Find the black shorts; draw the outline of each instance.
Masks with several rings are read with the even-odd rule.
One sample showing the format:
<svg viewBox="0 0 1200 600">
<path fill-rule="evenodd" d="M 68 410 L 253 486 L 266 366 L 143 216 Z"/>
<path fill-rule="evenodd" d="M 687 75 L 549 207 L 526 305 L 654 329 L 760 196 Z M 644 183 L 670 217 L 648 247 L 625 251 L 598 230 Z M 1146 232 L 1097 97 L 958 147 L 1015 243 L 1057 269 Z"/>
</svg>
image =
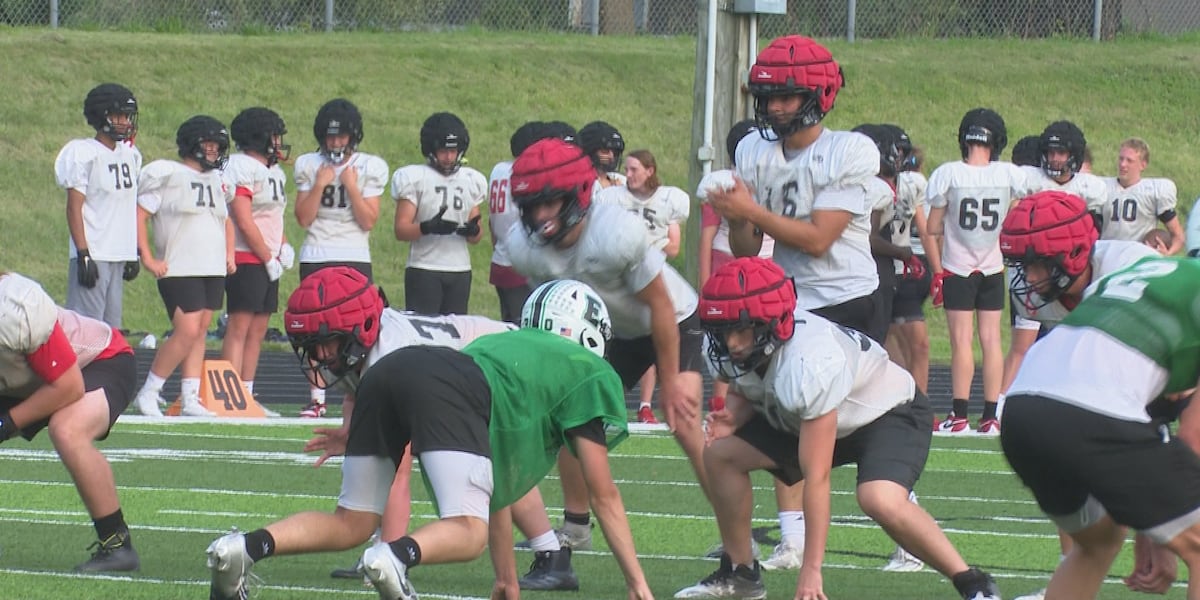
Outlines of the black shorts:
<svg viewBox="0 0 1200 600">
<path fill-rule="evenodd" d="M 943 287 L 944 310 L 974 311 L 979 310 L 992 310 L 999 311 L 1004 309 L 1006 295 L 1004 273 L 1002 272 L 986 276 L 979 272 L 975 272 L 965 277 L 950 273 L 944 280 Z"/>
<path fill-rule="evenodd" d="M 857 484 L 881 480 L 892 481 L 911 491 L 923 471 L 927 460 L 932 437 L 931 423 L 933 414 L 928 398 L 917 389 L 913 401 L 897 406 L 874 421 L 849 435 L 836 441 L 833 456 L 833 466 L 857 464 Z M 805 478 L 799 464 L 797 436 L 772 427 L 764 417 L 757 413 L 734 434 L 775 462 L 778 468 L 769 470 L 777 479 L 791 486 Z"/>
<path fill-rule="evenodd" d="M 501 316 L 501 320 L 518 325 L 525 302 L 532 291 L 532 287 L 527 284 L 514 287 L 503 287 L 495 286 L 499 300 Z"/>
<path fill-rule="evenodd" d="M 920 278 L 907 278 L 902 276 L 898 277 L 895 295 L 893 299 L 891 319 L 893 323 L 901 324 L 906 322 L 925 321 L 923 309 L 924 304 L 929 295 L 932 276 L 927 258 L 923 255 L 916 255 L 925 266 L 925 274 Z"/>
<path fill-rule="evenodd" d="M 299 268 L 300 279 L 302 280 L 306 278 L 310 275 L 324 268 L 339 266 L 348 267 L 357 271 L 366 277 L 369 281 L 373 282 L 372 269 L 371 263 L 367 262 L 322 262 L 320 263 L 300 263 Z"/>
<path fill-rule="evenodd" d="M 279 281 L 271 281 L 263 264 L 239 264 L 234 274 L 228 275 L 225 279 L 225 291 L 227 299 L 227 313 L 237 313 L 270 314 L 278 311 Z"/>
<path fill-rule="evenodd" d="M 879 280 L 879 285 L 872 295 L 873 307 L 874 312 L 868 330 L 863 332 L 882 345 L 885 343 L 888 330 L 890 326 L 897 279 L 892 258 L 883 259 L 876 257 L 876 263 Z"/>
<path fill-rule="evenodd" d="M 411 442 L 414 456 L 427 451 L 460 451 L 491 458 L 488 428 L 491 406 L 491 390 L 482 371 L 471 357 L 448 348 L 432 346 L 412 346 L 397 350 L 383 357 L 368 369 L 355 395 L 355 403 L 346 450 L 347 456 L 388 456 L 398 464 L 403 455 L 404 447 Z"/>
<path fill-rule="evenodd" d="M 875 299 L 873 294 L 849 300 L 843 303 L 809 310 L 812 314 L 816 314 L 836 324 L 851 328 L 863 333 L 868 333 L 872 326 L 875 313 Z"/>
<path fill-rule="evenodd" d="M 97 440 L 105 440 L 112 426 L 129 405 L 136 393 L 137 373 L 136 359 L 132 353 L 124 353 L 106 359 L 93 362 L 82 369 L 85 392 L 103 389 L 109 406 L 109 427 Z M 50 418 L 23 427 L 20 431 L 21 436 L 27 440 L 31 440 L 43 429 L 48 426 Z M 0 412 L 7 411 L 21 403 L 24 399 L 0 397 Z"/>
<path fill-rule="evenodd" d="M 1188 515 L 1200 508 L 1200 457 L 1176 437 L 1165 443 L 1156 424 L 1132 422 L 1106 416 L 1055 400 L 1033 395 L 1013 395 L 1006 399 L 1001 432 L 1001 444 L 1007 460 L 1025 485 L 1030 488 L 1041 509 L 1051 517 L 1072 515 L 1083 508 L 1089 497 L 1098 501 L 1117 523 L 1145 531 Z"/>
<path fill-rule="evenodd" d="M 656 354 L 652 338 L 650 335 L 632 339 L 615 338 L 608 343 L 607 360 L 621 378 L 625 389 L 632 389 L 651 366 L 656 364 Z M 704 361 L 702 351 L 704 335 L 697 313 L 694 313 L 678 323 L 679 337 L 679 372 L 702 372 Z"/>
<path fill-rule="evenodd" d="M 203 310 L 220 310 L 223 300 L 225 276 L 218 277 L 167 277 L 157 280 L 157 286 L 169 319 L 173 320 L 177 308 L 183 313 L 191 313 Z"/>
<path fill-rule="evenodd" d="M 405 288 L 406 310 L 420 314 L 433 315 L 456 314 L 467 314 L 472 282 L 472 271 L 455 272 L 437 271 L 408 267 L 405 271 Z"/>
</svg>

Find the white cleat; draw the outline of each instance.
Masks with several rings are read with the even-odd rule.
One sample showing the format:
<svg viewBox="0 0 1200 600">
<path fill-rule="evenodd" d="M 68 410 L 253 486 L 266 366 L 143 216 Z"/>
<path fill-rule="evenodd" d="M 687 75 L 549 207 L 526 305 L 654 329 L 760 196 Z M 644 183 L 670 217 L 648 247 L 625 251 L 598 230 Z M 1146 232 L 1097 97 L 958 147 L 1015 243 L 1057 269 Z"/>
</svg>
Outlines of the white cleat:
<svg viewBox="0 0 1200 600">
<path fill-rule="evenodd" d="M 406 575 L 407 568 L 395 555 L 387 544 L 381 541 L 377 542 L 365 550 L 361 561 L 364 574 L 376 589 L 382 600 L 417 600 L 416 592 Z"/>
<path fill-rule="evenodd" d="M 890 558 L 890 561 L 881 569 L 886 572 L 914 572 L 922 570 L 924 566 L 924 562 L 898 545 Z"/>
<path fill-rule="evenodd" d="M 1044 588 L 1031 594 L 1020 596 L 1014 600 L 1044 600 L 1045 596 L 1046 589 Z"/>
<path fill-rule="evenodd" d="M 182 416 L 201 417 L 211 417 L 216 415 L 203 406 L 198 396 L 191 396 L 185 395 L 181 397 L 181 408 L 180 413 Z"/>
<path fill-rule="evenodd" d="M 232 532 L 213 541 L 207 549 L 207 565 L 211 572 L 210 600 L 247 600 L 249 592 L 246 579 L 253 564 L 246 551 L 245 536 L 234 528 Z"/>
<path fill-rule="evenodd" d="M 134 403 L 138 412 L 145 416 L 162 417 L 163 415 L 160 405 L 163 401 L 158 393 L 143 389 L 136 395 Z"/>
<path fill-rule="evenodd" d="M 785 541 L 775 546 L 772 556 L 760 563 L 763 570 L 788 570 L 799 569 L 803 563 L 803 547 L 796 548 Z"/>
</svg>

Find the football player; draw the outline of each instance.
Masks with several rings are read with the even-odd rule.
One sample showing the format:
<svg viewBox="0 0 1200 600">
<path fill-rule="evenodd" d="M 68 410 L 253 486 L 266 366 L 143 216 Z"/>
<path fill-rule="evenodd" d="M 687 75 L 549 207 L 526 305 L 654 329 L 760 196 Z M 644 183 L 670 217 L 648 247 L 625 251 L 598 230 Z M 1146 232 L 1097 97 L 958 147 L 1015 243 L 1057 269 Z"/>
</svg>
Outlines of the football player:
<svg viewBox="0 0 1200 600">
<path fill-rule="evenodd" d="M 226 277 L 225 286 L 229 319 L 222 345 L 222 358 L 230 362 L 243 380 L 248 393 L 252 394 L 261 348 L 271 316 L 278 308 L 279 280 L 284 270 L 294 265 L 295 253 L 284 232 L 284 216 L 287 200 L 285 191 L 286 175 L 279 163 L 288 160 L 291 146 L 284 144 L 283 137 L 287 132 L 285 122 L 275 111 L 264 107 L 252 107 L 241 111 L 231 122 L 231 136 L 239 151 L 231 156 L 224 170 L 225 182 L 234 192 L 234 199 L 228 208 L 234 224 L 236 271 Z"/>
<path fill-rule="evenodd" d="M 910 374 L 890 361 L 882 347 L 862 333 L 797 308 L 794 287 L 778 264 L 748 256 L 725 265 L 704 286 L 700 303 L 710 362 L 731 382 L 725 409 L 706 416 L 706 464 L 714 484 L 712 498 L 725 550 L 717 570 L 693 586 L 678 591 L 675 598 L 765 598 L 759 563 L 751 554 L 751 471 L 766 470 L 788 483 L 806 480 L 803 497 L 809 521 L 795 599 L 825 599 L 822 568 L 830 523 L 830 474 L 833 467 L 855 463 L 858 474 L 855 495 L 859 505 L 899 544 L 915 553 L 948 578 L 965 600 L 996 600 L 1000 596 L 991 576 L 967 565 L 931 516 L 906 496 L 926 465 L 932 434 L 928 424 L 933 414 L 928 399 L 915 386 Z"/>
<path fill-rule="evenodd" d="M 302 155 L 295 161 L 294 178 L 297 190 L 294 212 L 297 220 L 307 232 L 300 249 L 300 279 L 328 266 L 350 266 L 372 279 L 369 235 L 379 216 L 379 202 L 387 183 L 388 165 L 381 157 L 357 151 L 364 137 L 363 120 L 357 107 L 349 100 L 338 98 L 324 104 L 315 117 L 313 131 L 318 147 L 317 151 Z M 313 386 L 310 391 L 311 401 L 300 413 L 301 417 L 320 417 L 326 415 L 325 394 L 323 387 Z"/>
<path fill-rule="evenodd" d="M 515 269 L 536 282 L 574 277 L 594 287 L 613 315 L 613 339 L 607 357 L 629 390 L 652 365 L 656 367 L 666 421 L 689 459 L 702 489 L 708 491 L 702 460 L 703 441 L 699 410 L 702 387 L 701 333 L 695 313 L 697 296 L 694 290 L 666 261 L 666 254 L 650 245 L 644 221 L 612 203 L 592 204 L 595 170 L 581 148 L 558 139 L 544 139 L 527 148 L 514 163 L 511 181 L 513 199 L 520 209 L 521 223 L 513 226 L 506 239 L 507 251 Z M 564 488 L 564 533 L 576 550 L 590 544 L 588 504 L 577 461 L 565 452 L 559 466 Z"/>
<path fill-rule="evenodd" d="M 758 137 L 748 136 L 737 145 L 737 178 L 733 187 L 708 194 L 709 202 L 730 224 L 730 241 L 734 256 L 754 256 L 759 252 L 763 235 L 771 235 L 776 241 L 773 258 L 795 282 L 799 306 L 859 331 L 870 331 L 875 312 L 873 293 L 880 285 L 869 243 L 871 206 L 867 204 L 866 187 L 879 171 L 880 154 L 870 139 L 857 133 L 828 130 L 820 123 L 833 106 L 844 80 L 840 66 L 826 48 L 810 38 L 796 35 L 775 39 L 758 55 L 750 73 L 749 86 L 753 98 Z M 777 481 L 776 494 L 781 524 L 781 541 L 763 568 L 798 568 L 803 554 L 804 528 L 801 485 L 786 491 Z"/>
<path fill-rule="evenodd" d="M 479 317 L 462 315 L 423 316 L 388 308 L 381 291 L 359 271 L 345 265 L 314 271 L 289 298 L 284 324 L 301 362 L 301 367 L 311 383 L 343 394 L 343 425 L 338 428 L 317 428 L 315 437 L 306 444 L 305 451 L 322 451 L 314 466 L 321 466 L 329 457 L 343 455 L 354 411 L 356 390 L 363 374 L 384 356 L 397 349 L 420 344 L 433 344 L 459 349 L 480 336 L 514 329 L 511 325 Z M 230 534 L 214 542 L 209 550 L 215 598 L 235 597 L 243 582 L 235 580 L 254 563 L 270 555 L 346 549 L 365 542 L 382 522 L 384 537 L 404 535 L 409 526 L 411 455 L 383 472 L 375 473 L 376 457 L 352 455 L 343 464 L 342 494 L 333 514 L 311 512 L 301 513 L 247 534 Z M 325 343 L 336 348 L 323 361 L 316 361 L 316 348 Z M 302 536 L 305 527 L 324 528 L 318 536 Z M 262 553 L 260 539 L 269 540 L 267 550 Z"/>
<path fill-rule="evenodd" d="M 1006 218 L 1000 236 L 1001 250 L 1008 266 L 1015 324 L 1009 353 L 1006 359 L 1001 409 L 1011 385 L 1031 345 L 1039 336 L 1039 329 L 1048 330 L 1063 320 L 1082 299 L 1084 291 L 1093 281 L 1155 254 L 1154 250 L 1135 242 L 1108 240 L 1097 241 L 1098 233 L 1082 199 L 1062 191 L 1045 191 L 1028 196 L 1017 203 Z M 1070 549 L 1070 538 L 1060 529 L 1060 544 L 1064 557 Z M 1017 600 L 1041 600 L 1043 591 L 1021 597 Z"/>
<path fill-rule="evenodd" d="M 1126 537 L 1126 526 L 1137 531 L 1135 574 L 1125 581 L 1135 590 L 1165 593 L 1174 579 L 1174 560 L 1161 556 L 1168 551 L 1182 558 L 1192 572 L 1200 566 L 1200 483 L 1200 400 L 1195 397 L 1200 375 L 1197 347 L 1200 332 L 1194 300 L 1200 292 L 1200 262 L 1152 256 L 1098 280 L 1078 306 L 1028 352 L 1007 397 L 1001 443 L 1005 456 L 1046 515 L 1070 535 L 1074 543 L 1053 574 L 1044 596 L 1048 600 L 1095 598 Z M 1171 436 L 1157 417 L 1161 412 L 1179 414 L 1178 436 Z M 1200 579 L 1190 578 L 1188 598 L 1200 598 Z"/>
<path fill-rule="evenodd" d="M 1031 192 L 1046 190 L 1063 190 L 1083 198 L 1099 227 L 1104 223 L 1102 216 L 1107 204 L 1108 194 L 1105 184 L 1100 178 L 1090 173 L 1086 138 L 1080 128 L 1069 120 L 1050 123 L 1039 136 L 1038 149 L 1041 165 L 1021 167 L 1026 174 L 1028 186 Z"/>
<path fill-rule="evenodd" d="M 1150 149 L 1144 140 L 1134 137 L 1121 142 L 1117 160 L 1118 176 L 1101 178 L 1107 186 L 1108 202 L 1103 213 L 1102 239 L 1137 241 L 1143 240 L 1148 233 L 1156 229 L 1156 221 L 1162 223 L 1174 241 L 1166 248 L 1165 255 L 1173 255 L 1183 248 L 1183 227 L 1176 212 L 1177 195 L 1175 183 L 1167 178 L 1143 178 L 1142 173 L 1150 162 Z"/>
<path fill-rule="evenodd" d="M 1017 166 L 999 159 L 1007 143 L 1007 133 L 1003 117 L 986 107 L 966 111 L 960 123 L 958 138 L 962 159 L 939 166 L 930 176 L 926 198 L 931 208 L 928 220 L 930 233 L 943 241 L 925 248 L 933 273 L 931 292 L 934 306 L 944 306 L 950 336 L 952 409 L 947 417 L 933 426 L 938 432 L 953 435 L 969 434 L 972 430 L 968 421 L 968 401 L 975 368 L 972 343 L 977 331 L 982 354 L 984 405 L 977 432 L 982 435 L 995 436 L 1000 432 L 996 409 L 1002 381 L 1004 358 L 1001 340 L 1001 320 L 1006 296 L 1003 259 L 998 241 L 1000 229 L 1012 202 L 1028 193 L 1025 174 Z"/>
<path fill-rule="evenodd" d="M 1022 137 L 1012 148 L 1010 162 L 1018 166 L 1026 166 L 1039 167 L 1041 162 L 1041 155 L 1038 149 L 1040 141 L 1040 136 L 1036 135 Z"/>
<path fill-rule="evenodd" d="M 43 429 L 48 429 L 50 440 L 74 482 L 98 536 L 92 558 L 74 568 L 81 572 L 138 570 L 139 559 L 121 509 L 111 466 L 93 442 L 103 441 L 132 398 L 137 376 L 133 351 L 117 329 L 105 323 L 56 306 L 39 284 L 15 273 L 0 273 L 0 301 L 4 306 L 4 319 L 0 321 L 0 443 L 18 436 L 31 440 Z"/>
<path fill-rule="evenodd" d="M 910 372 L 918 388 L 927 394 L 929 366 L 929 336 L 925 321 L 924 304 L 930 293 L 932 273 L 925 255 L 925 247 L 935 245 L 929 233 L 927 218 L 930 210 L 925 200 L 928 181 L 922 172 L 923 155 L 918 147 L 912 146 L 909 139 L 907 157 L 897 177 L 895 219 L 892 225 L 892 242 L 897 245 L 908 245 L 921 265 L 923 273 L 912 263 L 897 263 L 894 267 L 899 278 L 892 307 L 891 322 L 885 347 L 894 361 Z"/>
<path fill-rule="evenodd" d="M 625 162 L 626 183 L 622 186 L 612 186 L 600 192 L 596 202 L 612 202 L 642 219 L 648 231 L 650 244 L 665 253 L 668 259 L 676 257 L 680 251 L 682 224 L 686 223 L 690 212 L 690 199 L 686 192 L 676 187 L 662 185 L 658 177 L 656 159 L 649 150 L 636 150 L 631 152 Z M 637 415 L 640 423 L 657 424 L 651 405 L 656 380 L 654 368 L 650 367 L 640 381 L 640 403 Z"/>
<path fill-rule="evenodd" d="M 397 240 L 410 242 L 405 278 L 406 309 L 424 314 L 467 314 L 471 289 L 472 269 L 468 244 L 477 244 L 482 238 L 480 205 L 488 198 L 487 181 L 481 172 L 462 165 L 470 143 L 468 130 L 460 118 L 452 113 L 440 112 L 427 117 L 420 131 L 420 146 L 427 163 L 400 167 L 391 178 L 391 194 L 396 203 L 394 233 Z"/>
<path fill-rule="evenodd" d="M 625 142 L 619 131 L 613 126 L 603 121 L 593 121 L 579 129 L 576 141 L 590 159 L 596 172 L 596 180 L 593 189 L 593 200 L 605 188 L 626 185 L 625 176 L 618 171 L 621 163 L 621 156 L 625 148 Z"/>
<path fill-rule="evenodd" d="M 199 395 L 207 331 L 213 312 L 222 307 L 226 275 L 235 273 L 234 226 L 228 215 L 228 205 L 234 200 L 234 191 L 224 180 L 221 171 L 228 161 L 230 140 L 226 126 L 213 117 L 200 115 L 188 119 L 177 129 L 176 142 L 181 161 L 155 160 L 142 170 L 138 185 L 138 247 L 143 264 L 155 278 L 173 333 L 158 348 L 145 382 L 134 402 L 143 415 L 162 417 L 160 393 L 167 378 L 181 365 L 181 414 L 188 416 L 209 416 L 213 414 L 202 405 Z M 153 228 L 153 247 L 150 234 Z"/>
<path fill-rule="evenodd" d="M 519 318 L 520 310 L 532 289 L 525 277 L 513 269 L 504 246 L 503 241 L 510 227 L 519 220 L 519 211 L 511 199 L 510 179 L 513 159 L 496 163 L 489 176 L 489 232 L 491 236 L 493 251 L 490 267 L 489 282 L 495 287 L 499 300 L 501 319 L 515 324 Z M 536 141 L 546 136 L 547 128 L 545 122 L 529 121 L 517 128 L 510 138 L 510 151 L 514 160 L 523 150 Z"/>
<path fill-rule="evenodd" d="M 66 211 L 69 234 L 69 265 L 66 306 L 83 315 L 102 320 L 117 328 L 122 327 L 123 281 L 131 281 L 138 275 L 140 268 L 137 255 L 137 183 L 142 163 L 142 155 L 133 142 L 137 129 L 138 104 L 131 90 L 119 84 L 106 83 L 93 88 L 85 97 L 83 111 L 86 121 L 96 130 L 93 138 L 71 140 L 63 147 L 55 160 L 55 175 L 58 185 L 66 190 Z"/>
</svg>

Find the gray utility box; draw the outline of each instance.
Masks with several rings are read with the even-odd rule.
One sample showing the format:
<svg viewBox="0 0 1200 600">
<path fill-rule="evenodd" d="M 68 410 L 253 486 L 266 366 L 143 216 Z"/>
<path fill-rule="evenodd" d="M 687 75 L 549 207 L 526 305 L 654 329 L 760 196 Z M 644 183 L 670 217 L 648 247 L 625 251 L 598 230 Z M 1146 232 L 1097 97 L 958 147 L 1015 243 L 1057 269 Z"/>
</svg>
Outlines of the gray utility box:
<svg viewBox="0 0 1200 600">
<path fill-rule="evenodd" d="M 733 10 L 736 13 L 781 14 L 786 14 L 787 10 L 787 4 L 786 0 L 735 0 Z"/>
</svg>

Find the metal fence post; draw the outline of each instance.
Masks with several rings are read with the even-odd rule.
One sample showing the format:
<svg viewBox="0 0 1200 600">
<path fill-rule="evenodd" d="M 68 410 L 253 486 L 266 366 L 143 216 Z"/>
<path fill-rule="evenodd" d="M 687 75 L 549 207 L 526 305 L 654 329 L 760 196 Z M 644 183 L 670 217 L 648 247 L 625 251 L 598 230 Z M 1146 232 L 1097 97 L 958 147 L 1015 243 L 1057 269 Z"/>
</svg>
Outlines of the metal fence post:
<svg viewBox="0 0 1200 600">
<path fill-rule="evenodd" d="M 1099 42 L 1101 39 L 1102 19 L 1103 9 L 1103 0 L 1094 0 L 1093 34 L 1092 35 L 1093 41 Z"/>
<path fill-rule="evenodd" d="M 53 30 L 59 27 L 59 4 L 58 0 L 50 0 L 50 8 L 49 25 Z"/>
<path fill-rule="evenodd" d="M 325 32 L 329 33 L 333 31 L 334 25 L 334 0 L 325 0 Z"/>
<path fill-rule="evenodd" d="M 600 34 L 600 4 L 601 0 L 590 0 L 590 17 L 591 21 L 590 26 L 590 31 L 591 35 L 596 36 Z"/>
<path fill-rule="evenodd" d="M 848 0 L 847 5 L 847 41 L 854 44 L 856 35 L 856 0 Z"/>
</svg>

